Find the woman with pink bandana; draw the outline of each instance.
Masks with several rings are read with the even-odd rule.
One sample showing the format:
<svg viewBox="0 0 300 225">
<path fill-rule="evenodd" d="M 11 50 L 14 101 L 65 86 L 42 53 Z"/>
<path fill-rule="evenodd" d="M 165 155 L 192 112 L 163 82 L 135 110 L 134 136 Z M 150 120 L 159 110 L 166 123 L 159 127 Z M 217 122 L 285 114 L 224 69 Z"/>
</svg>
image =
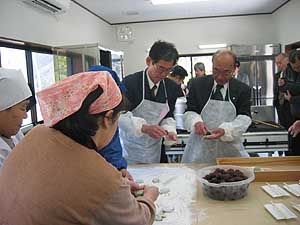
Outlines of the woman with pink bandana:
<svg viewBox="0 0 300 225">
<path fill-rule="evenodd" d="M 154 202 L 158 196 L 158 188 L 150 186 L 140 186 L 144 191 L 144 195 L 136 198 L 131 193 L 131 183 L 127 178 L 123 178 L 120 172 L 96 152 L 108 144 L 116 131 L 120 111 L 124 110 L 124 102 L 119 89 L 108 72 L 87 72 L 71 76 L 45 89 L 37 94 L 45 124 L 34 128 L 26 135 L 22 142 L 17 145 L 6 161 L 0 174 L 0 224 L 20 224 L 24 225 L 43 224 L 91 224 L 96 225 L 131 224 L 141 225 L 153 223 L 155 212 Z"/>
</svg>

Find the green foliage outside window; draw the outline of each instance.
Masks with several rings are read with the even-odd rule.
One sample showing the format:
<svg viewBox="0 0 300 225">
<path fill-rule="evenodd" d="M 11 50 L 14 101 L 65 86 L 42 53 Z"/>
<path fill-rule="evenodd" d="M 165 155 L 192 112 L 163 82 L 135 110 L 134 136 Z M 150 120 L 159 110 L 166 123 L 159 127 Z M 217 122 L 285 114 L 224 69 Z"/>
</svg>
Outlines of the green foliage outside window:
<svg viewBox="0 0 300 225">
<path fill-rule="evenodd" d="M 68 69 L 67 56 L 56 56 L 58 55 L 54 56 L 54 66 L 55 80 L 56 82 L 65 78 L 68 76 Z"/>
</svg>

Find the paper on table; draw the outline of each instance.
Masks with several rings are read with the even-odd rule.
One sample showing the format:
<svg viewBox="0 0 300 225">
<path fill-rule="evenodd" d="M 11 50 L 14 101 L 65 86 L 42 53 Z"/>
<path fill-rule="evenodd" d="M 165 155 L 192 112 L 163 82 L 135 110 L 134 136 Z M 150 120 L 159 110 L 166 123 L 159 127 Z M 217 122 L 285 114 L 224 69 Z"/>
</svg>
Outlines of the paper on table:
<svg viewBox="0 0 300 225">
<path fill-rule="evenodd" d="M 293 208 L 294 208 L 298 211 L 300 212 L 300 204 L 292 203 Z"/>
<path fill-rule="evenodd" d="M 267 192 L 270 196 L 275 198 L 278 197 L 289 196 L 290 194 L 279 186 L 280 185 L 274 184 L 272 185 L 266 185 L 262 186 L 262 189 Z"/>
<path fill-rule="evenodd" d="M 264 206 L 273 217 L 277 220 L 290 219 L 297 218 L 297 216 L 291 211 L 282 203 L 275 203 L 271 204 L 265 204 Z"/>
<path fill-rule="evenodd" d="M 283 187 L 288 191 L 294 195 L 298 197 L 300 197 L 300 185 L 298 184 L 285 184 L 285 182 Z"/>
</svg>

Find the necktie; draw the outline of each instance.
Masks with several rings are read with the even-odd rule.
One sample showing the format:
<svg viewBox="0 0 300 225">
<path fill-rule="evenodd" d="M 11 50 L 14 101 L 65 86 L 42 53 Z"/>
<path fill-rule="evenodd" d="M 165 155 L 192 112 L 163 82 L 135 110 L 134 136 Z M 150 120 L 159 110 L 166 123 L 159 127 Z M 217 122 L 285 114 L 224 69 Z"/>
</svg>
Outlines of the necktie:
<svg viewBox="0 0 300 225">
<path fill-rule="evenodd" d="M 223 96 L 220 90 L 223 88 L 223 85 L 217 85 L 214 93 L 212 96 L 212 99 L 221 101 L 225 100 L 223 98 Z"/>
<path fill-rule="evenodd" d="M 150 92 L 151 91 L 152 98 L 153 97 L 155 97 L 156 96 L 155 91 L 157 88 L 157 86 L 155 85 L 151 88 Z"/>
</svg>

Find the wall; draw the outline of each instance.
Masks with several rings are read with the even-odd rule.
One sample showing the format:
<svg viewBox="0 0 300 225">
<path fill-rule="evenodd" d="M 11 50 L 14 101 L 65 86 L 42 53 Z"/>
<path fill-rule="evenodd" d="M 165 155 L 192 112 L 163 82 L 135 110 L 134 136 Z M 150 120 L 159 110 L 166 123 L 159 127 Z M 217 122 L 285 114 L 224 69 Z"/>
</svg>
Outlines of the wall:
<svg viewBox="0 0 300 225">
<path fill-rule="evenodd" d="M 72 2 L 71 1 L 70 8 L 67 13 L 57 18 L 53 16 L 35 9 L 25 4 L 20 0 L 1 0 L 0 5 L 0 36 L 10 38 L 37 43 L 53 46 L 70 45 L 93 43 L 101 43 L 102 46 L 107 47 L 114 46 L 112 35 L 115 36 L 114 29 L 109 25 Z"/>
<path fill-rule="evenodd" d="M 145 66 L 145 58 L 147 54 L 146 50 L 151 46 L 153 42 L 159 39 L 166 40 L 175 44 L 180 54 L 193 53 L 200 53 L 199 44 L 212 44 L 216 43 L 239 44 L 253 44 L 278 43 L 278 40 L 275 26 L 272 15 L 261 15 L 259 16 L 252 16 L 230 17 L 214 18 L 187 20 L 183 20 L 164 22 L 140 23 L 134 24 L 130 24 L 133 30 L 135 40 L 131 43 L 123 43 L 119 42 L 118 48 L 124 51 L 125 56 L 125 74 L 131 73 L 137 70 L 143 69 Z M 116 25 L 114 29 L 118 29 Z"/>
<path fill-rule="evenodd" d="M 275 21 L 277 34 L 279 41 L 283 46 L 287 44 L 290 44 L 294 42 L 300 41 L 300 31 L 299 27 L 300 17 L 300 1 L 298 0 L 292 0 L 289 2 L 283 7 L 275 13 L 274 14 Z"/>
<path fill-rule="evenodd" d="M 73 45 L 91 43 L 99 43 L 105 48 L 124 51 L 125 55 L 125 74 L 132 73 L 145 67 L 145 58 L 147 54 L 146 50 L 151 46 L 154 41 L 161 39 L 175 43 L 178 49 L 181 54 L 190 53 L 199 53 L 198 44 L 205 44 L 219 43 L 236 44 L 289 43 L 300 40 L 300 31 L 297 24 L 300 19 L 300 0 L 292 0 L 277 12 L 272 15 L 249 16 L 233 17 L 214 18 L 160 22 L 130 24 L 133 30 L 135 39 L 132 43 L 124 43 L 116 41 L 116 32 L 117 26 L 110 26 L 98 18 L 71 2 L 71 7 L 67 14 L 57 19 L 50 15 L 33 9 L 26 5 L 20 0 L 1 0 L 0 5 L 0 36 L 54 46 Z"/>
</svg>

